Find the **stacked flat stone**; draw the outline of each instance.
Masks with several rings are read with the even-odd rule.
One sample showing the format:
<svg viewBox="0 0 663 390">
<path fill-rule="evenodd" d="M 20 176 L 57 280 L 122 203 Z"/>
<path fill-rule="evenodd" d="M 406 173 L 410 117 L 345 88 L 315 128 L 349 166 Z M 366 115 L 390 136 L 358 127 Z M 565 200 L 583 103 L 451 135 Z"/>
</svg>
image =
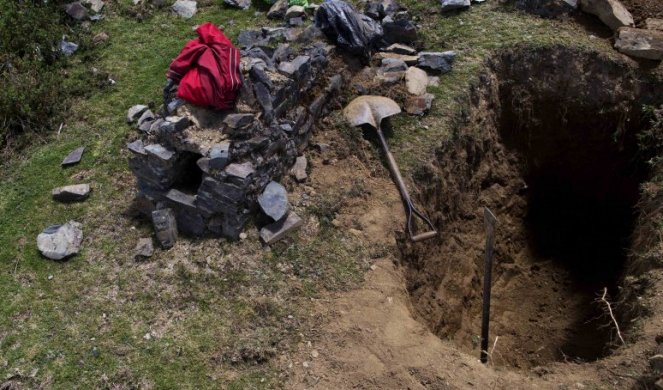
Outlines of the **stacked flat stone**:
<svg viewBox="0 0 663 390">
<path fill-rule="evenodd" d="M 235 111 L 222 112 L 184 105 L 169 113 L 168 117 L 157 115 L 139 124 L 145 136 L 127 145 L 131 154 L 129 165 L 137 180 L 139 209 L 149 216 L 156 210 L 172 210 L 161 214 L 175 218 L 177 233 L 196 236 L 223 236 L 237 240 L 247 222 L 258 212 L 257 197 L 271 181 L 278 180 L 289 172 L 297 157 L 308 144 L 313 125 L 334 93 L 341 85 L 340 75 L 330 78 L 322 77 L 332 47 L 318 42 L 296 54 L 282 44 L 275 48 L 264 45 L 269 32 L 261 31 L 252 34 L 246 32 L 242 36 L 254 38 L 244 41 L 241 67 L 245 79 Z M 148 112 L 141 106 L 131 109 L 128 119 L 136 119 L 141 111 Z M 172 242 L 162 242 L 162 246 L 171 246 Z"/>
</svg>

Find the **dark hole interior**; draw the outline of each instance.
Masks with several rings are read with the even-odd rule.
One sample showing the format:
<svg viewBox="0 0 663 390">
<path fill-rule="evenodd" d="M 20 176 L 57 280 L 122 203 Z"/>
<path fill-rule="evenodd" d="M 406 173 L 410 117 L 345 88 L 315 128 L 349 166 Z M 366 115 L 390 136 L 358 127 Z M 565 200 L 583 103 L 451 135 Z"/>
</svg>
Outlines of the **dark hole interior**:
<svg viewBox="0 0 663 390">
<path fill-rule="evenodd" d="M 197 193 L 203 178 L 203 172 L 197 164 L 198 159 L 202 157 L 200 154 L 189 152 L 182 152 L 180 155 L 180 173 L 176 182 L 172 187 L 187 194 L 194 195 Z"/>
<path fill-rule="evenodd" d="M 638 155 L 636 136 L 641 122 L 636 110 L 628 119 L 620 115 L 593 115 L 590 107 L 580 107 L 573 113 L 541 110 L 538 118 L 523 123 L 512 111 L 504 114 L 501 135 L 506 145 L 516 151 L 521 159 L 522 173 L 526 183 L 527 209 L 525 219 L 528 244 L 533 254 L 533 262 L 551 260 L 565 269 L 568 274 L 567 285 L 560 287 L 574 290 L 583 306 L 585 315 L 577 321 L 559 352 L 559 359 L 571 358 L 589 361 L 605 356 L 609 351 L 608 344 L 611 339 L 611 329 L 607 325 L 601 306 L 594 301 L 606 286 L 613 301 L 618 296 L 617 284 L 622 273 L 636 216 L 635 208 L 639 195 L 639 183 L 645 179 L 646 169 Z M 541 102 L 534 107 L 557 107 L 556 102 Z"/>
</svg>

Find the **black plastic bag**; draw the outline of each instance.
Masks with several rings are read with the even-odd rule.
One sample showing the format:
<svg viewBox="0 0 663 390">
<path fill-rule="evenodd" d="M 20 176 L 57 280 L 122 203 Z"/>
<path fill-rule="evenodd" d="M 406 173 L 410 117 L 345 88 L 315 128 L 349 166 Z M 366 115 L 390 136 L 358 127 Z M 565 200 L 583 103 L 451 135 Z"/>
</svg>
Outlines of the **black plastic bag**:
<svg viewBox="0 0 663 390">
<path fill-rule="evenodd" d="M 381 39 L 383 35 L 383 31 L 382 27 L 378 22 L 363 14 L 358 12 L 349 4 L 341 0 L 330 0 L 321 5 L 315 15 L 315 25 L 331 40 L 335 42 L 338 46 L 354 55 L 362 56 L 364 59 L 368 59 L 373 48 Z"/>
</svg>

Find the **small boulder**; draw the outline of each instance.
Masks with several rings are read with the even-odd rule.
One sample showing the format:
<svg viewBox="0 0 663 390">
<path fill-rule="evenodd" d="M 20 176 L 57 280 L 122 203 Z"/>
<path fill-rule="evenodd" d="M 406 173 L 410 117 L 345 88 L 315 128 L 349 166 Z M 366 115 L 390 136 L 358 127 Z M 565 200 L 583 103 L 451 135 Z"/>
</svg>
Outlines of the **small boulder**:
<svg viewBox="0 0 663 390">
<path fill-rule="evenodd" d="M 172 133 L 179 132 L 185 129 L 190 126 L 191 122 L 187 117 L 181 116 L 170 116 L 165 118 L 159 126 L 159 130 L 164 133 Z"/>
<path fill-rule="evenodd" d="M 396 43 L 387 47 L 384 51 L 400 54 L 405 55 L 413 56 L 417 54 L 417 50 L 409 46 L 402 44 Z"/>
<path fill-rule="evenodd" d="M 228 165 L 230 157 L 230 142 L 224 142 L 222 143 L 213 145 L 210 151 L 209 156 L 209 167 L 212 169 L 223 169 Z"/>
<path fill-rule="evenodd" d="M 177 0 L 171 8 L 178 16 L 188 19 L 192 17 L 196 14 L 197 10 L 197 2 L 190 0 Z"/>
<path fill-rule="evenodd" d="M 85 149 L 85 147 L 79 147 L 71 152 L 66 156 L 61 164 L 64 167 L 76 164 L 80 162 Z"/>
<path fill-rule="evenodd" d="M 100 13 L 104 6 L 104 2 L 101 0 L 85 0 L 85 4 L 89 4 L 90 8 L 94 13 Z"/>
<path fill-rule="evenodd" d="M 445 12 L 454 10 L 467 8 L 471 6 L 471 1 L 469 0 L 441 0 L 442 12 Z"/>
<path fill-rule="evenodd" d="M 299 182 L 303 182 L 307 177 L 306 168 L 307 170 L 307 160 L 305 156 L 300 156 L 296 158 L 295 163 L 290 171 L 291 175 Z"/>
<path fill-rule="evenodd" d="M 155 120 L 155 116 L 152 112 L 152 111 L 148 109 L 143 112 L 139 118 L 137 122 L 139 126 L 143 125 L 146 122 L 151 122 Z"/>
<path fill-rule="evenodd" d="M 389 43 L 401 43 L 406 44 L 414 42 L 418 39 L 418 36 L 416 27 L 412 21 L 405 19 L 394 20 L 390 17 L 385 17 L 382 22 L 382 25 L 384 33 L 384 39 Z"/>
<path fill-rule="evenodd" d="M 253 123 L 255 118 L 255 114 L 242 114 L 236 113 L 238 114 L 230 114 L 225 117 L 223 121 L 229 128 L 233 130 L 243 128 Z"/>
<path fill-rule="evenodd" d="M 260 231 L 260 237 L 263 242 L 268 245 L 272 244 L 282 239 L 291 232 L 299 228 L 303 223 L 302 219 L 294 213 L 290 212 L 285 218 L 264 227 Z"/>
<path fill-rule="evenodd" d="M 261 195 L 258 196 L 258 202 L 263 212 L 274 220 L 277 221 L 284 217 L 289 210 L 289 206 L 286 189 L 279 183 L 272 181 L 266 186 Z"/>
<path fill-rule="evenodd" d="M 428 77 L 427 73 L 423 70 L 419 68 L 415 67 L 409 67 L 405 74 L 406 86 L 409 93 L 413 95 L 422 95 L 426 93 L 426 89 L 428 84 Z"/>
<path fill-rule="evenodd" d="M 59 260 L 69 257 L 78 253 L 83 239 L 83 233 L 81 229 L 82 225 L 74 221 L 70 221 L 62 225 L 53 225 L 48 227 L 37 236 L 37 246 L 42 255 L 50 259 Z"/>
<path fill-rule="evenodd" d="M 415 115 L 423 115 L 429 111 L 432 105 L 432 102 L 435 96 L 429 93 L 424 94 L 419 96 L 411 96 L 407 98 L 405 106 L 405 111 L 410 114 Z"/>
<path fill-rule="evenodd" d="M 248 9 L 251 5 L 251 0 L 224 0 L 225 4 L 231 7 L 240 9 L 244 10 Z"/>
<path fill-rule="evenodd" d="M 72 202 L 81 201 L 87 199 L 91 190 L 89 184 L 78 184 L 76 185 L 72 185 L 61 187 L 56 188 L 52 190 L 52 196 L 54 200 L 61 202 Z"/>
<path fill-rule="evenodd" d="M 455 58 L 455 51 L 446 51 L 444 52 L 423 52 L 419 53 L 418 65 L 419 67 L 428 69 L 435 72 L 444 73 L 451 71 L 453 62 Z"/>
<path fill-rule="evenodd" d="M 382 65 L 381 70 L 386 73 L 393 72 L 397 72 L 406 71 L 408 68 L 407 64 L 403 60 L 391 58 L 386 58 L 381 61 Z"/>
<path fill-rule="evenodd" d="M 276 19 L 281 20 L 285 18 L 286 13 L 288 10 L 288 0 L 278 0 L 272 5 L 267 14 L 267 17 L 271 19 Z"/>
<path fill-rule="evenodd" d="M 140 238 L 134 250 L 134 256 L 135 260 L 139 261 L 152 256 L 154 252 L 153 242 L 152 238 Z"/>
<path fill-rule="evenodd" d="M 127 115 L 127 122 L 130 123 L 135 121 L 149 108 L 145 105 L 135 105 L 130 108 L 129 109 Z"/>
<path fill-rule="evenodd" d="M 286 20 L 294 18 L 302 17 L 303 18 L 306 14 L 304 6 L 294 5 L 288 8 L 286 12 L 285 17 Z"/>
<path fill-rule="evenodd" d="M 80 21 L 88 19 L 88 10 L 81 3 L 80 1 L 69 3 L 65 5 L 65 11 L 68 15 L 74 19 Z"/>
<path fill-rule="evenodd" d="M 615 44 L 615 48 L 619 51 L 627 55 L 639 58 L 654 60 L 663 60 L 663 31 L 648 30 L 624 27 L 619 29 L 617 38 Z"/>
<path fill-rule="evenodd" d="M 617 0 L 580 0 L 580 6 L 582 11 L 596 16 L 605 24 L 614 31 L 618 30 L 621 27 L 634 27 L 634 21 L 632 16 L 628 10 Z"/>
</svg>

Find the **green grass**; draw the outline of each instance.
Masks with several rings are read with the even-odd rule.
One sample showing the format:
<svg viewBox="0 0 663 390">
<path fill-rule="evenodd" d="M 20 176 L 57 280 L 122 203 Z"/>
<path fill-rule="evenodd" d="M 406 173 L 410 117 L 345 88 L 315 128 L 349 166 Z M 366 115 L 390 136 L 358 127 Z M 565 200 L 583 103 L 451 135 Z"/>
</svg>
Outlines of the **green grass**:
<svg viewBox="0 0 663 390">
<path fill-rule="evenodd" d="M 227 26 L 226 32 L 234 39 L 241 29 L 269 24 L 263 16 L 255 17 L 253 11 L 226 10 L 216 5 L 205 7 L 191 20 L 178 19 L 162 9 L 140 20 L 129 17 L 131 7 L 127 1 L 106 10 L 106 20 L 92 25 L 91 35 L 104 30 L 111 37 L 107 43 L 79 54 L 90 58 L 79 66 L 94 67 L 108 74 L 117 83 L 74 105 L 62 133 L 29 147 L 2 166 L 0 186 L 0 296 L 4 297 L 0 310 L 0 381 L 15 374 L 26 387 L 73 388 L 151 387 L 156 388 L 273 388 L 281 385 L 276 367 L 265 362 L 289 349 L 296 343 L 299 323 L 307 314 L 306 300 L 328 289 L 348 289 L 360 282 L 369 257 L 378 256 L 384 248 L 367 248 L 325 224 L 319 235 L 306 241 L 281 243 L 266 255 L 254 238 L 234 245 L 217 240 L 183 241 L 172 251 L 159 252 L 147 262 L 135 263 L 130 254 L 138 238 L 152 234 L 149 224 L 133 218 L 128 210 L 134 194 L 132 177 L 128 170 L 125 143 L 138 136 L 137 131 L 125 123 L 126 109 L 134 104 L 153 102 L 158 105 L 166 67 L 187 40 L 195 37 L 192 27 L 207 20 Z M 487 4 L 447 17 L 425 13 L 433 3 L 406 2 L 421 19 L 428 50 L 457 50 L 458 58 L 452 73 L 442 76 L 432 113 L 422 119 L 402 116 L 395 120 L 392 151 L 407 170 L 429 159 L 429 151 L 449 133 L 449 120 L 459 107 L 456 99 L 475 78 L 485 57 L 494 50 L 522 43 L 548 45 L 562 43 L 608 51 L 608 45 L 560 22 L 547 21 Z M 62 263 L 45 260 L 36 252 L 35 237 L 47 225 L 73 219 L 83 222 L 85 237 L 82 254 Z M 92 182 L 94 190 L 90 199 L 83 204 L 59 205 L 50 199 L 51 188 L 77 182 Z M 59 165 L 64 155 L 81 144 L 88 147 L 81 164 L 64 170 Z M 322 203 L 307 213 L 329 219 L 336 212 Z"/>
</svg>

